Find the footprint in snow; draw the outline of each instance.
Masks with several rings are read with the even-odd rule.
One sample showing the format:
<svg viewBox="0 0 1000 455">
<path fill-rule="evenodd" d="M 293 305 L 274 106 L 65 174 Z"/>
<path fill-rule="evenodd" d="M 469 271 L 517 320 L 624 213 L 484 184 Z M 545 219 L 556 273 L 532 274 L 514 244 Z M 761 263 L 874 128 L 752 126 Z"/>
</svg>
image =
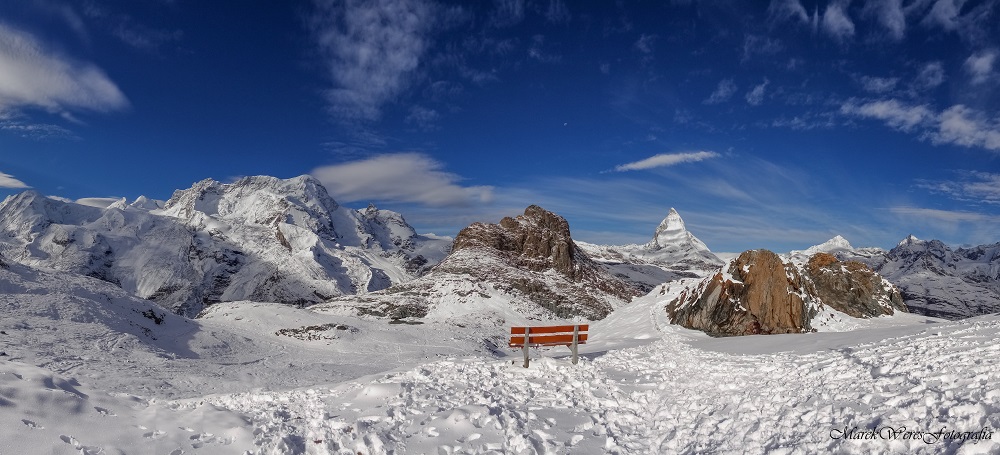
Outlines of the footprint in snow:
<svg viewBox="0 0 1000 455">
<path fill-rule="evenodd" d="M 44 427 L 40 425 L 33 421 L 25 419 L 21 419 L 22 423 L 28 427 L 32 429 L 44 429 Z"/>
<path fill-rule="evenodd" d="M 143 437 L 149 439 L 158 439 L 163 437 L 166 433 L 166 432 L 159 430 L 154 430 L 156 431 L 151 431 L 143 434 Z"/>
</svg>

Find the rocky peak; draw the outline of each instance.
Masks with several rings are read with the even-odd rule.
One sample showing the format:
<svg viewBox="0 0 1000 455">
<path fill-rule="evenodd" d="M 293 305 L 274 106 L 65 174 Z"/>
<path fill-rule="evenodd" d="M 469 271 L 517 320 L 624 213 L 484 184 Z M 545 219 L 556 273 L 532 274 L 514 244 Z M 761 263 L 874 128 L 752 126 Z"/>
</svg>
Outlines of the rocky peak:
<svg viewBox="0 0 1000 455">
<path fill-rule="evenodd" d="M 905 311 L 899 291 L 862 263 L 851 261 L 844 263 L 827 253 L 819 253 L 811 257 L 804 268 L 785 262 L 776 254 L 767 250 L 751 250 L 740 254 L 712 276 L 705 279 L 694 289 L 687 290 L 665 307 L 673 323 L 719 335 L 742 335 L 804 332 L 813 329 L 812 321 L 824 304 L 853 317 L 869 317 L 893 313 L 894 309 Z"/>
<path fill-rule="evenodd" d="M 571 279 L 579 278 L 583 270 L 581 263 L 594 267 L 591 259 L 576 246 L 571 237 L 568 222 L 562 217 L 535 205 L 525 208 L 524 214 L 513 218 L 505 217 L 497 224 L 475 223 L 459 232 L 453 244 L 453 251 L 471 248 L 486 248 L 498 251 L 515 260 L 518 266 L 535 271 L 553 269 Z"/>
</svg>

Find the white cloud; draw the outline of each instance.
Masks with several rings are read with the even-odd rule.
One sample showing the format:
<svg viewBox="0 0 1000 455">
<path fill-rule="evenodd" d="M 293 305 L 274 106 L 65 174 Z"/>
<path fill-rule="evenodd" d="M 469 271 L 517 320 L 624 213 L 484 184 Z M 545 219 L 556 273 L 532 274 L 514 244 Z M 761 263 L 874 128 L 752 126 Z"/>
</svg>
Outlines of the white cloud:
<svg viewBox="0 0 1000 455">
<path fill-rule="evenodd" d="M 737 87 L 732 79 L 722 79 L 719 83 L 716 89 L 709 97 L 709 98 L 703 101 L 704 104 L 718 104 L 729 100 L 733 94 L 737 91 Z"/>
<path fill-rule="evenodd" d="M 782 22 L 791 19 L 804 23 L 809 23 L 809 16 L 804 7 L 799 0 L 771 0 L 768 9 L 768 13 L 772 20 Z"/>
<path fill-rule="evenodd" d="M 438 128 L 436 123 L 440 117 L 440 115 L 436 110 L 423 107 L 424 106 L 415 105 L 410 108 L 409 115 L 406 117 L 405 122 L 416 126 L 423 130 L 428 131 Z"/>
<path fill-rule="evenodd" d="M 889 78 L 865 76 L 861 76 L 859 80 L 864 90 L 871 93 L 884 93 L 893 90 L 899 81 L 899 78 Z"/>
<path fill-rule="evenodd" d="M 947 143 L 996 151 L 1000 151 L 1000 119 L 988 117 L 985 113 L 962 105 L 954 105 L 939 113 L 933 111 L 925 105 L 908 105 L 893 99 L 872 101 L 859 104 L 857 100 L 851 99 L 840 106 L 840 114 L 868 118 L 880 119 L 891 127 L 906 132 L 921 131 L 920 139 L 928 139 L 935 144 L 943 144 Z"/>
<path fill-rule="evenodd" d="M 103 71 L 92 64 L 73 60 L 46 49 L 33 35 L 0 23 L 0 101 L 0 111 L 25 107 L 34 107 L 66 115 L 68 111 L 83 110 L 106 112 L 127 108 L 129 104 L 125 96 Z"/>
<path fill-rule="evenodd" d="M 461 177 L 443 170 L 444 164 L 418 152 L 381 155 L 356 161 L 316 168 L 310 173 L 321 181 L 335 199 L 346 202 L 359 201 L 380 201 L 417 203 L 437 207 L 474 205 L 491 202 L 493 195 L 493 186 L 460 186 Z"/>
<path fill-rule="evenodd" d="M 909 132 L 933 118 L 935 114 L 925 105 L 914 106 L 906 105 L 894 99 L 876 101 L 859 104 L 852 99 L 842 105 L 839 110 L 843 114 L 878 119 L 883 121 L 893 128 Z"/>
<path fill-rule="evenodd" d="M 882 0 L 866 2 L 864 10 L 866 14 L 874 15 L 877 20 L 887 31 L 890 36 L 897 41 L 904 38 L 906 30 L 906 19 L 902 4 L 902 0 Z"/>
<path fill-rule="evenodd" d="M 0 118 L 0 130 L 15 134 L 24 138 L 39 140 L 58 139 L 77 140 L 80 138 L 69 130 L 58 125 L 41 123 L 28 123 L 18 120 L 9 120 Z"/>
<path fill-rule="evenodd" d="M 993 204 L 1000 204 L 1000 174 L 976 171 L 961 173 L 960 178 L 956 180 L 937 181 L 925 180 L 918 180 L 915 186 L 937 193 L 947 195 L 957 200 L 968 202 L 983 202 Z"/>
<path fill-rule="evenodd" d="M 964 66 L 967 73 L 971 76 L 973 84 L 982 84 L 986 82 L 992 77 L 994 64 L 999 53 L 995 49 L 991 49 L 979 52 L 971 56 L 965 61 Z"/>
<path fill-rule="evenodd" d="M 764 96 L 766 88 L 769 83 L 769 81 L 766 77 L 762 83 L 754 87 L 751 91 L 746 94 L 745 98 L 748 103 L 755 106 L 760 105 L 763 101 Z"/>
<path fill-rule="evenodd" d="M 87 197 L 89 198 L 81 198 L 76 200 L 75 202 L 82 205 L 104 209 L 108 208 L 111 205 L 122 200 L 122 198 Z"/>
<path fill-rule="evenodd" d="M 653 168 L 671 166 L 687 162 L 697 162 L 707 159 L 719 157 L 720 155 L 714 152 L 708 151 L 693 152 L 670 154 L 659 154 L 645 159 L 616 166 L 614 170 L 620 172 L 638 170 L 644 170 Z"/>
<path fill-rule="evenodd" d="M 920 89 L 928 89 L 938 87 L 944 82 L 945 76 L 942 63 L 937 61 L 927 63 L 923 66 L 915 79 L 914 84 Z"/>
<path fill-rule="evenodd" d="M 852 37 L 855 31 L 855 27 L 848 15 L 846 10 L 850 0 L 836 0 L 828 5 L 822 16 L 822 28 L 831 36 L 839 40 L 843 40 Z"/>
<path fill-rule="evenodd" d="M 10 188 L 14 189 L 25 188 L 29 188 L 31 187 L 20 180 L 16 179 L 12 175 L 0 172 L 0 188 Z"/>
<path fill-rule="evenodd" d="M 942 112 L 938 118 L 938 127 L 936 133 L 932 133 L 930 137 L 934 143 L 952 143 L 968 147 L 979 147 L 994 151 L 1000 152 L 1000 120 L 988 118 L 982 113 L 962 105 L 955 105 Z"/>
<path fill-rule="evenodd" d="M 407 88 L 429 45 L 429 37 L 434 19 L 435 9 L 432 4 L 419 0 L 380 0 L 368 1 L 350 0 L 343 2 L 332 0 L 314 0 L 316 12 L 312 18 L 312 26 L 317 46 L 327 66 L 327 70 L 334 87 L 326 92 L 331 114 L 343 121 L 376 120 L 380 118 L 382 105 L 391 101 Z"/>
<path fill-rule="evenodd" d="M 959 27 L 960 17 L 959 15 L 961 6 L 966 0 L 957 0 L 959 3 L 954 0 L 937 0 L 934 4 L 929 12 L 923 21 L 924 24 L 930 26 L 936 25 L 946 30 L 954 30 Z"/>
<path fill-rule="evenodd" d="M 973 212 L 963 211 L 955 211 L 913 207 L 892 207 L 888 210 L 895 214 L 913 218 L 917 218 L 928 219 L 947 222 L 951 223 L 966 222 L 1000 221 L 1000 217 L 996 216 Z"/>
</svg>

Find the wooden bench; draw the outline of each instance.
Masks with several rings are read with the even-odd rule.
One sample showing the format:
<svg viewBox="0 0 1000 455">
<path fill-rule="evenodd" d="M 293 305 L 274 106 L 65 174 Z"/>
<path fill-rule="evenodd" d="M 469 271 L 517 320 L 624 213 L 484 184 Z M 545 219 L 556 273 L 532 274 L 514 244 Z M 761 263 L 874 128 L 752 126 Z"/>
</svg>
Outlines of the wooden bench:
<svg viewBox="0 0 1000 455">
<path fill-rule="evenodd" d="M 529 367 L 528 346 L 558 346 L 562 345 L 570 347 L 572 354 L 572 364 L 578 364 L 578 345 L 587 343 L 589 324 L 578 324 L 574 325 L 526 327 L 512 327 L 509 346 L 515 348 L 522 348 L 524 356 L 524 368 Z"/>
</svg>

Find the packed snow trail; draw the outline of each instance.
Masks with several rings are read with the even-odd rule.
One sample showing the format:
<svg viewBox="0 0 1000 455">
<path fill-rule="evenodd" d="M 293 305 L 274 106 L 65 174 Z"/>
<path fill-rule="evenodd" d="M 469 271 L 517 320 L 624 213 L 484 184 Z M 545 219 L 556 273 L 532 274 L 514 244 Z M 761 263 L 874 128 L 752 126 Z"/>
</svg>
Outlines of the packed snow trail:
<svg viewBox="0 0 1000 455">
<path fill-rule="evenodd" d="M 955 324 L 940 324 L 915 335 L 912 326 L 880 341 L 809 353 L 731 354 L 692 347 L 690 332 L 670 327 L 658 342 L 584 358 L 576 367 L 564 359 L 542 358 L 526 370 L 516 362 L 478 358 L 450 359 L 339 386 L 275 393 L 250 393 L 207 398 L 211 403 L 247 414 L 252 419 L 257 453 L 461 453 L 624 453 L 1000 453 L 1000 404 L 1000 371 L 995 366 L 1000 357 L 1000 319 L 992 317 Z M 735 345 L 753 343 L 762 338 L 729 339 Z M 784 335 L 791 344 L 812 335 Z M 873 429 L 874 439 L 854 439 Z"/>
</svg>

